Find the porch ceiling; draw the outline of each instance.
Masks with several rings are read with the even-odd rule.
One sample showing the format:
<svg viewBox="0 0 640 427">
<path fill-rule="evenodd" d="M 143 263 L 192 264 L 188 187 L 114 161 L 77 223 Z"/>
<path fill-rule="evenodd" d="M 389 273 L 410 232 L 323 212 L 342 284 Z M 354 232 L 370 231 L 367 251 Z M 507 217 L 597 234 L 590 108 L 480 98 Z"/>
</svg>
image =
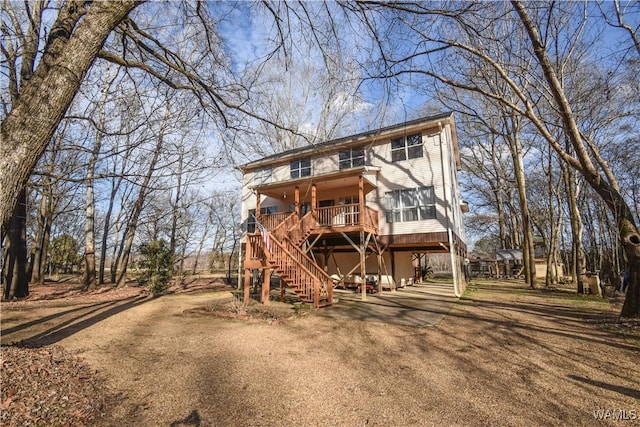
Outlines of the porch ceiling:
<svg viewBox="0 0 640 427">
<path fill-rule="evenodd" d="M 329 192 L 350 187 L 354 187 L 357 193 L 360 175 L 364 176 L 364 193 L 366 194 L 377 188 L 377 173 L 380 168 L 361 167 L 330 173 L 295 179 L 274 183 L 264 184 L 253 187 L 254 190 L 261 194 L 281 200 L 288 198 L 293 200 L 295 192 L 295 187 L 299 188 L 301 202 L 310 198 L 311 188 L 314 183 L 318 192 Z"/>
</svg>

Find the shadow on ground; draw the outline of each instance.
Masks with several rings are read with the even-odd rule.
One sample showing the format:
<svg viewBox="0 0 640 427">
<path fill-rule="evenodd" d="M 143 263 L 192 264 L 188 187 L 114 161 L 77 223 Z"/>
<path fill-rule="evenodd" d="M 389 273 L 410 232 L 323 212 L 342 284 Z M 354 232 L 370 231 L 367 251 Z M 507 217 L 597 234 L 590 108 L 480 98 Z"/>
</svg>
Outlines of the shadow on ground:
<svg viewBox="0 0 640 427">
<path fill-rule="evenodd" d="M 139 296 L 122 300 L 110 301 L 87 305 L 48 315 L 41 318 L 12 326 L 2 330 L 2 345 L 20 343 L 18 344 L 30 347 L 40 347 L 57 343 L 62 340 L 105 319 L 140 305 L 149 300 L 148 296 Z"/>
</svg>

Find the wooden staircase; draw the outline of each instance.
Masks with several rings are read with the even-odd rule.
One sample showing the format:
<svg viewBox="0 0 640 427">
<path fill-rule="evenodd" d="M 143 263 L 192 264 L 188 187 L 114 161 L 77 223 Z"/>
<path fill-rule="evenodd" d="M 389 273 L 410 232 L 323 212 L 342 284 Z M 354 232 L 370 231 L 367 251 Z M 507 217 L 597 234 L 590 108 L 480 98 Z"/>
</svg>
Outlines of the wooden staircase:
<svg viewBox="0 0 640 427">
<path fill-rule="evenodd" d="M 333 303 L 333 282 L 329 275 L 323 270 L 309 257 L 301 250 L 300 245 L 309 235 L 315 221 L 310 212 L 301 219 L 294 213 L 288 216 L 271 231 L 263 229 L 267 236 L 262 234 L 251 236 L 252 243 L 257 245 L 263 254 L 267 264 L 274 269 L 284 283 L 291 288 L 302 301 L 313 303 L 316 309 Z"/>
</svg>

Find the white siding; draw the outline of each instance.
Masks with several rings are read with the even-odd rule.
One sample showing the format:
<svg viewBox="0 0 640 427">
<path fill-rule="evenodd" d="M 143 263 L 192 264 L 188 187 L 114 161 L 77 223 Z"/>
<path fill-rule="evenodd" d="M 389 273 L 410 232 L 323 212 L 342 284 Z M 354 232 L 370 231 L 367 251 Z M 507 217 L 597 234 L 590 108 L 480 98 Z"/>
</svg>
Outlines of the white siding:
<svg viewBox="0 0 640 427">
<path fill-rule="evenodd" d="M 369 205 L 380 212 L 379 225 L 381 235 L 438 232 L 446 231 L 446 214 L 444 204 L 444 195 L 443 176 L 440 139 L 447 141 L 444 133 L 440 134 L 437 128 L 430 131 L 423 132 L 423 157 L 395 162 L 391 162 L 391 151 L 389 139 L 373 148 L 375 162 L 373 166 L 381 167 L 378 177 L 378 188 L 370 196 L 375 205 Z M 436 202 L 436 218 L 427 220 L 402 222 L 389 224 L 386 222 L 384 200 L 385 194 L 390 191 L 399 189 L 416 188 L 423 186 L 434 186 Z"/>
<path fill-rule="evenodd" d="M 370 143 L 365 147 L 366 165 L 380 168 L 377 177 L 377 188 L 366 195 L 366 204 L 379 212 L 379 234 L 384 235 L 441 232 L 446 232 L 448 226 L 464 241 L 465 237 L 461 210 L 456 165 L 452 143 L 451 124 L 447 121 L 441 129 L 438 124 L 422 131 L 423 145 L 423 157 L 392 162 L 390 138 L 379 139 L 374 143 Z M 385 213 L 385 194 L 392 190 L 416 188 L 423 186 L 433 186 L 436 200 L 436 218 L 427 220 L 387 223 Z M 312 158 L 312 176 L 339 171 L 338 160 L 338 150 L 318 154 Z M 254 172 L 249 172 L 244 175 L 243 186 L 242 213 L 245 222 L 248 209 L 255 209 L 255 196 L 249 191 L 248 186 L 254 185 Z M 319 201 L 331 199 L 337 201 L 342 197 L 357 195 L 357 188 L 345 186 L 339 189 L 324 193 L 320 189 L 317 196 Z M 290 180 L 289 161 L 273 165 L 272 183 Z M 289 201 L 279 202 L 263 199 L 260 206 L 278 206 L 280 211 L 289 211 Z M 307 158 L 310 154 L 303 154 L 299 158 Z M 414 133 L 409 129 L 408 134 Z"/>
</svg>

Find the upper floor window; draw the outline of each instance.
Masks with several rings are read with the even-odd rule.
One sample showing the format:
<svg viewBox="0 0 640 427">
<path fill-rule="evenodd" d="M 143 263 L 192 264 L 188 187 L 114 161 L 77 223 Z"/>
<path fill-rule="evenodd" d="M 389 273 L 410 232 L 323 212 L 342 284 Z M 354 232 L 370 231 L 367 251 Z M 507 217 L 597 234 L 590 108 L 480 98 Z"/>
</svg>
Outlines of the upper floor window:
<svg viewBox="0 0 640 427">
<path fill-rule="evenodd" d="M 311 175 L 311 159 L 300 159 L 298 160 L 294 160 L 290 162 L 290 175 L 292 179 L 309 176 Z"/>
<path fill-rule="evenodd" d="M 433 186 L 408 189 L 394 190 L 385 194 L 386 212 L 386 219 L 387 223 L 393 223 L 431 219 L 436 218 L 435 193 Z"/>
<path fill-rule="evenodd" d="M 345 150 L 339 152 L 339 170 L 360 166 L 364 166 L 365 162 L 364 157 L 364 146 L 352 148 Z"/>
<path fill-rule="evenodd" d="M 255 172 L 254 181 L 254 185 L 266 184 L 271 182 L 272 180 L 272 168 L 265 168 L 259 170 Z"/>
<path fill-rule="evenodd" d="M 415 158 L 423 157 L 423 143 L 421 134 L 413 134 L 405 137 L 397 138 L 391 140 L 391 148 L 392 160 L 393 162 Z"/>
</svg>

